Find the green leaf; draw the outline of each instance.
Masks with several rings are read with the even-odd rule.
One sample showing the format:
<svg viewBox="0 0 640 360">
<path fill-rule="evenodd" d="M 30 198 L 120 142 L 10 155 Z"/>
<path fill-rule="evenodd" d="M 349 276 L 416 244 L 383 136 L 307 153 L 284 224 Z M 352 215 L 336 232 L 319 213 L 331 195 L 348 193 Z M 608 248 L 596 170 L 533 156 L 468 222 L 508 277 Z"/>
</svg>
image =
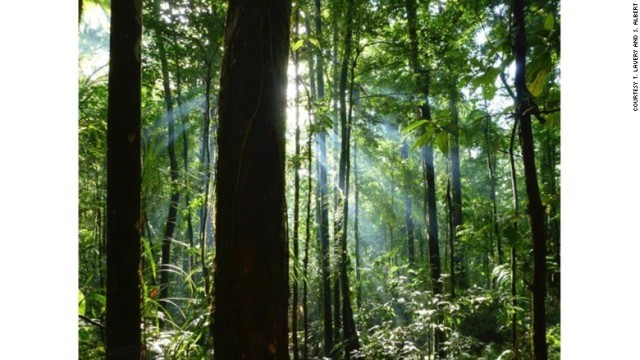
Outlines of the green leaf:
<svg viewBox="0 0 640 360">
<path fill-rule="evenodd" d="M 308 41 L 316 47 L 316 48 L 321 49 L 321 46 L 318 40 L 314 37 L 308 37 Z"/>
<path fill-rule="evenodd" d="M 85 314 L 86 308 L 86 304 L 85 297 L 81 290 L 78 290 L 78 298 L 79 314 L 84 316 Z"/>
<path fill-rule="evenodd" d="M 536 74 L 533 81 L 527 86 L 531 94 L 535 97 L 540 96 L 545 85 L 550 71 L 548 68 L 540 68 Z"/>
<path fill-rule="evenodd" d="M 448 138 L 448 134 L 444 133 L 445 134 L 438 134 L 435 138 L 435 142 L 438 147 L 439 150 L 443 153 L 447 153 L 449 150 Z"/>
<path fill-rule="evenodd" d="M 544 23 L 544 28 L 549 31 L 553 29 L 555 22 L 555 21 L 554 17 L 552 13 L 548 13 L 546 17 Z"/>
<path fill-rule="evenodd" d="M 428 122 L 428 120 L 424 119 L 422 120 L 416 121 L 412 123 L 404 129 L 402 131 L 403 134 L 406 134 L 417 128 L 422 125 Z"/>
<path fill-rule="evenodd" d="M 292 51 L 297 51 L 304 43 L 304 39 L 301 39 L 297 41 L 292 45 Z"/>
</svg>

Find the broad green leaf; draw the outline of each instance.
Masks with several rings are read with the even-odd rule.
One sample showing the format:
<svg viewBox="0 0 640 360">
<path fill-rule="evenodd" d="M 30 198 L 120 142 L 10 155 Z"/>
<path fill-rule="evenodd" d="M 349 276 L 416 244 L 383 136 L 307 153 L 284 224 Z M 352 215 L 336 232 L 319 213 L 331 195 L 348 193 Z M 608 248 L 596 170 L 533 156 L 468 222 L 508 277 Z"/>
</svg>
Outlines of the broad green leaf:
<svg viewBox="0 0 640 360">
<path fill-rule="evenodd" d="M 444 133 L 440 133 L 442 134 L 438 134 L 435 138 L 435 142 L 438 147 L 439 150 L 443 153 L 447 153 L 449 150 L 448 138 L 448 134 Z"/>
<path fill-rule="evenodd" d="M 555 22 L 554 17 L 552 13 L 548 13 L 546 17 L 544 23 L 544 28 L 547 30 L 552 30 L 554 26 Z"/>
<path fill-rule="evenodd" d="M 534 97 L 538 97 L 541 94 L 545 84 L 546 84 L 547 78 L 549 74 L 549 68 L 541 68 L 536 74 L 534 79 L 528 86 L 529 91 Z"/>
<path fill-rule="evenodd" d="M 297 51 L 304 43 L 304 39 L 301 39 L 297 41 L 292 45 L 292 51 Z"/>
<path fill-rule="evenodd" d="M 86 304 L 85 297 L 81 290 L 78 290 L 78 298 L 79 314 L 84 316 L 85 314 L 86 308 Z"/>
<path fill-rule="evenodd" d="M 421 147 L 425 145 L 430 145 L 433 137 L 434 129 L 433 127 L 428 127 L 425 129 L 425 133 L 421 134 L 412 146 L 411 151 L 415 150 L 417 148 Z"/>
<path fill-rule="evenodd" d="M 404 129 L 402 131 L 403 134 L 406 134 L 417 128 L 422 125 L 428 122 L 428 120 L 424 119 L 423 120 L 419 120 L 412 123 Z"/>
<path fill-rule="evenodd" d="M 321 49 L 321 46 L 318 40 L 314 37 L 308 37 L 308 41 L 316 47 L 316 48 Z"/>
</svg>

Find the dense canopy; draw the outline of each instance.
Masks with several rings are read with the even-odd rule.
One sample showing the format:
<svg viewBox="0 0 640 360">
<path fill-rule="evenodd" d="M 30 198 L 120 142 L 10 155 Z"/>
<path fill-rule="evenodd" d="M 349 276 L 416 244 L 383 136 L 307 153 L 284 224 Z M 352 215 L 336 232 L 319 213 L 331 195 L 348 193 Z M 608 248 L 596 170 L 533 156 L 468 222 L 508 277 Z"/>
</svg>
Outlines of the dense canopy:
<svg viewBox="0 0 640 360">
<path fill-rule="evenodd" d="M 80 1 L 79 36 L 79 358 L 176 359 L 560 359 L 560 9 L 559 0 L 303 0 L 295 2 L 284 0 L 178 0 Z"/>
</svg>

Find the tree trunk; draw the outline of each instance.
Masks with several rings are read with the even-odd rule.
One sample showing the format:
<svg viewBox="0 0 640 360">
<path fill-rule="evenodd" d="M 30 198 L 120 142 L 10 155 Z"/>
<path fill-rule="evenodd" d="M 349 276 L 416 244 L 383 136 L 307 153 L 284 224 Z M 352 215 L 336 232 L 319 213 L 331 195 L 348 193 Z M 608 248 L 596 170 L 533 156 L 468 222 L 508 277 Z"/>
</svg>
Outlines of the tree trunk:
<svg viewBox="0 0 640 360">
<path fill-rule="evenodd" d="M 211 111 L 210 96 L 211 98 L 211 86 L 212 76 L 211 63 L 208 61 L 206 65 L 205 88 L 204 116 L 203 123 L 203 132 L 202 145 L 200 155 L 200 161 L 202 165 L 203 177 L 203 183 L 204 201 L 200 210 L 200 258 L 203 276 L 205 284 L 205 292 L 208 296 L 212 296 L 209 278 L 210 276 L 206 260 L 206 234 L 209 204 L 209 198 L 211 171 L 212 163 L 210 147 Z"/>
<path fill-rule="evenodd" d="M 517 290 L 516 286 L 517 282 L 516 271 L 517 266 L 516 251 L 516 237 L 510 239 L 511 243 L 511 257 L 510 261 L 511 267 L 511 300 L 513 310 L 511 320 L 512 350 L 514 355 L 514 359 L 517 358 L 518 344 L 517 329 L 517 313 L 515 310 L 517 306 Z M 516 118 L 514 122 L 509 149 L 509 155 L 511 174 L 514 211 L 514 217 L 519 217 L 519 199 L 517 183 L 516 170 L 514 156 L 514 145 L 518 122 Z M 518 223 L 514 222 L 512 226 L 514 227 L 513 235 L 517 237 Z"/>
<path fill-rule="evenodd" d="M 321 247 L 322 290 L 323 318 L 324 348 L 324 356 L 329 357 L 333 348 L 333 332 L 332 319 L 331 296 L 330 271 L 329 223 L 328 206 L 327 163 L 326 131 L 322 129 L 317 133 L 318 171 L 318 182 L 320 207 L 319 232 Z M 318 102 L 324 102 L 324 92 L 323 59 L 321 50 L 319 48 L 316 55 L 317 61 L 316 75 L 317 79 L 317 94 Z M 320 0 L 315 0 L 315 20 L 316 36 L 321 42 L 322 36 L 321 4 Z"/>
<path fill-rule="evenodd" d="M 452 182 L 451 187 L 452 225 L 452 238 L 453 236 L 452 249 L 455 245 L 455 256 L 452 257 L 453 263 L 452 272 L 456 273 L 454 286 L 463 289 L 467 287 L 468 280 L 466 273 L 462 249 L 457 233 L 460 229 L 463 223 L 461 185 L 461 179 L 459 153 L 459 133 L 458 128 L 459 118 L 457 106 L 457 89 L 455 83 L 451 88 L 449 103 L 450 107 L 452 123 L 454 129 L 451 138 L 452 143 L 450 145 L 451 175 Z"/>
<path fill-rule="evenodd" d="M 492 205 L 492 218 L 494 235 L 496 239 L 497 252 L 498 256 L 498 264 L 502 264 L 504 256 L 503 254 L 501 238 L 498 220 L 498 216 L 496 196 L 496 173 L 495 168 L 496 166 L 495 155 L 491 146 L 490 137 L 490 124 L 491 120 L 487 116 L 485 127 L 485 149 L 487 160 L 487 167 L 489 172 L 490 192 L 490 198 Z M 491 246 L 491 252 L 493 255 L 493 246 Z"/>
<path fill-rule="evenodd" d="M 169 277 L 170 272 L 169 267 L 171 260 L 170 254 L 176 223 L 180 193 L 178 189 L 178 166 L 175 151 L 175 119 L 173 111 L 173 104 L 166 51 L 164 47 L 164 41 L 156 29 L 155 37 L 158 48 L 161 65 L 162 80 L 164 92 L 164 98 L 166 109 L 166 116 L 168 129 L 167 142 L 167 150 L 170 164 L 171 192 L 171 196 L 163 240 L 162 247 L 162 256 L 160 270 L 160 288 L 159 301 L 166 311 L 167 304 L 164 300 L 168 299 Z M 160 2 L 156 0 L 154 4 L 157 18 L 160 18 Z"/>
<path fill-rule="evenodd" d="M 405 198 L 405 216 L 407 229 L 407 239 L 408 259 L 410 267 L 413 267 L 415 264 L 415 257 L 414 234 L 414 227 L 412 215 L 412 203 L 411 198 L 409 192 L 409 187 L 406 188 L 407 194 Z M 408 145 L 405 140 L 402 145 L 401 152 L 402 158 L 406 166 L 408 166 Z"/>
<path fill-rule="evenodd" d="M 532 130 L 531 111 L 532 105 L 529 92 L 526 86 L 526 60 L 527 46 L 525 22 L 525 0 L 514 0 L 512 5 L 513 17 L 513 27 L 515 31 L 515 40 L 514 51 L 516 66 L 515 80 L 516 98 L 516 115 L 520 123 L 520 135 L 521 149 L 524 167 L 526 191 L 528 200 L 528 211 L 531 225 L 533 248 L 533 280 L 531 285 L 532 293 L 532 350 L 533 358 L 537 360 L 547 360 L 545 303 L 546 291 L 546 229 L 544 221 L 545 212 L 542 205 L 536 171 L 534 145 Z"/>
<path fill-rule="evenodd" d="M 442 294 L 442 284 L 440 280 L 441 274 L 441 263 L 439 245 L 437 211 L 433 149 L 429 144 L 422 147 L 422 156 L 424 168 L 425 196 L 426 203 L 424 207 L 426 208 L 429 256 L 429 264 L 433 295 L 436 296 Z M 415 0 L 407 0 L 405 2 L 411 51 L 409 60 L 414 72 L 418 75 L 417 84 L 421 92 L 422 102 L 419 107 L 420 113 L 420 119 L 431 121 L 429 98 L 430 76 L 429 71 L 424 67 L 420 65 L 419 58 L 419 43 L 417 35 L 416 14 L 416 4 Z M 435 352 L 439 357 L 444 359 L 445 355 L 441 346 L 444 339 L 444 333 L 437 327 L 434 336 L 434 344 Z"/>
<path fill-rule="evenodd" d="M 359 310 L 361 307 L 361 291 L 360 268 L 360 250 L 359 227 L 359 181 L 358 158 L 358 151 L 357 140 L 354 144 L 354 185 L 355 199 L 354 208 L 354 230 L 355 252 L 355 262 L 356 284 L 356 305 Z"/>
<path fill-rule="evenodd" d="M 300 100 L 298 87 L 299 83 L 298 71 L 299 63 L 299 49 L 293 53 L 294 60 L 295 114 L 295 150 L 294 173 L 294 210 L 293 247 L 293 282 L 292 317 L 291 332 L 292 330 L 293 356 L 294 360 L 299 360 L 299 346 L 297 330 L 298 330 L 298 292 L 299 284 L 298 280 L 299 248 L 299 224 L 300 180 L 299 172 L 300 166 L 300 135 L 299 116 Z M 295 31 L 294 40 L 297 40 L 299 33 L 299 16 L 300 10 L 298 5 L 295 10 Z"/>
<path fill-rule="evenodd" d="M 307 198 L 306 221 L 305 248 L 303 262 L 303 292 L 303 322 L 304 334 L 303 359 L 308 359 L 309 330 L 308 321 L 308 283 L 309 275 L 308 270 L 309 256 L 309 252 L 311 240 L 311 212 L 312 190 L 312 140 L 314 135 L 312 131 L 311 117 L 309 117 L 308 132 L 308 139 L 307 148 L 308 152 L 307 156 L 308 168 L 308 187 Z M 311 85 L 312 93 L 308 109 L 310 111 L 312 107 L 311 104 L 315 98 L 314 85 L 312 81 Z M 310 67 L 310 78 L 313 79 L 313 62 L 311 56 Z M 309 28 L 307 18 L 307 30 Z"/>
<path fill-rule="evenodd" d="M 350 359 L 353 351 L 357 351 L 360 347 L 355 325 L 350 298 L 349 280 L 347 271 L 348 267 L 347 239 L 348 227 L 348 200 L 349 186 L 350 140 L 352 120 L 351 112 L 353 103 L 353 76 L 350 83 L 351 87 L 349 98 L 349 110 L 347 115 L 346 87 L 351 54 L 353 27 L 354 0 L 347 0 L 346 27 L 339 88 L 341 133 L 341 148 L 338 186 L 340 193 L 339 197 L 342 208 L 342 216 L 341 221 L 337 222 L 338 226 L 335 234 L 340 234 L 340 281 L 342 300 L 342 309 L 343 331 L 345 346 L 345 359 Z"/>
<path fill-rule="evenodd" d="M 180 67 L 177 67 L 176 77 L 177 79 L 177 98 L 178 118 L 182 119 L 182 129 L 181 127 L 183 148 L 182 148 L 184 176 L 185 176 L 185 184 L 186 188 L 185 193 L 185 205 L 187 212 L 187 218 L 186 216 L 187 225 L 186 234 L 189 241 L 189 245 L 190 249 L 195 249 L 193 226 L 190 194 L 191 190 L 190 186 L 189 165 L 189 154 L 188 150 L 189 148 L 187 132 L 188 124 L 188 120 L 182 112 L 182 101 L 181 84 Z M 195 268 L 195 257 L 190 250 L 189 253 L 189 272 Z"/>
<path fill-rule="evenodd" d="M 258 0 L 251 2 L 230 0 L 227 14 L 225 46 L 220 87 L 216 203 L 216 249 L 214 283 L 216 288 L 213 315 L 214 355 L 216 360 L 243 359 L 288 359 L 287 319 L 288 301 L 288 252 L 285 223 L 285 132 L 287 71 L 291 2 L 283 0 Z"/>
<path fill-rule="evenodd" d="M 111 6 L 110 64 L 108 85 L 107 146 L 107 268 L 106 341 L 106 359 L 138 360 L 141 356 L 141 331 L 140 286 L 138 272 L 140 263 L 141 167 L 140 135 L 141 131 L 141 55 L 142 5 L 140 0 L 129 1 L 113 0 Z"/>
</svg>

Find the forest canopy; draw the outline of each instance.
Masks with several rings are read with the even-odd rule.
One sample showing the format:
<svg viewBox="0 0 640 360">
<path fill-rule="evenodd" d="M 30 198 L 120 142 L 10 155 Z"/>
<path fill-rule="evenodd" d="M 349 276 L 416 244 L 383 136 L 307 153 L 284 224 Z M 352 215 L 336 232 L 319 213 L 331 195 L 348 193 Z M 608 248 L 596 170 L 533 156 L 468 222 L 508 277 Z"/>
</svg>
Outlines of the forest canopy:
<svg viewBox="0 0 640 360">
<path fill-rule="evenodd" d="M 560 1 L 490 0 L 301 0 L 257 0 L 253 2 L 208 0 L 80 1 L 78 24 L 78 242 L 78 358 L 177 359 L 560 359 L 560 78 Z"/>
</svg>

